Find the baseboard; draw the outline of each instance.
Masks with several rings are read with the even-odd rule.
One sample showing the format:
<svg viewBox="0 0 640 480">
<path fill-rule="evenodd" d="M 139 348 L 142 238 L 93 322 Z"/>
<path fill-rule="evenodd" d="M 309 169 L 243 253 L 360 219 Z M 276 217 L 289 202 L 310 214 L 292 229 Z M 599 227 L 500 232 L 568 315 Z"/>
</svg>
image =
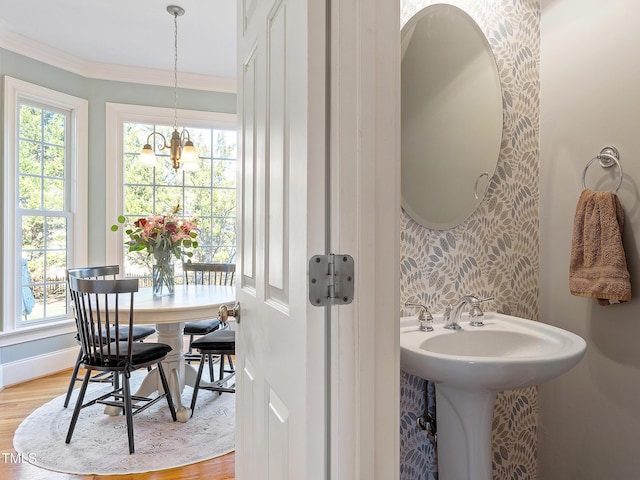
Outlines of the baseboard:
<svg viewBox="0 0 640 480">
<path fill-rule="evenodd" d="M 67 369 L 72 368 L 76 360 L 79 347 L 71 347 L 69 348 L 4 364 L 0 364 L 0 390 L 9 386 L 49 375 Z M 152 342 L 157 342 L 157 333 L 148 337 L 147 341 Z M 186 337 L 184 346 L 185 352 L 188 348 L 188 337 Z"/>
<path fill-rule="evenodd" d="M 0 364 L 0 389 L 13 385 L 45 376 L 73 367 L 78 354 L 78 347 L 71 347 L 69 348 L 4 364 Z"/>
</svg>

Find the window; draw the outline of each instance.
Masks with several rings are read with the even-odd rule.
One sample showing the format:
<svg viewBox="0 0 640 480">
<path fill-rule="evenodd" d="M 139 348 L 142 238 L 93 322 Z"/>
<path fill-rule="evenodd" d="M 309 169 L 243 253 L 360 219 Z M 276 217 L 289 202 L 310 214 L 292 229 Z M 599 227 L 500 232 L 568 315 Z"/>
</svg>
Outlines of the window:
<svg viewBox="0 0 640 480">
<path fill-rule="evenodd" d="M 169 139 L 173 130 L 173 110 L 138 107 L 132 112 L 130 106 L 108 104 L 108 121 L 116 137 L 113 143 L 120 146 L 119 160 L 113 175 L 107 177 L 122 178 L 119 183 L 107 191 L 117 191 L 117 198 L 108 199 L 108 221 L 114 222 L 118 215 L 124 215 L 128 224 L 146 215 L 168 213 L 176 204 L 181 206 L 180 216 L 196 217 L 200 231 L 198 237 L 199 247 L 194 251 L 193 262 L 235 262 L 235 240 L 236 200 L 236 136 L 235 115 L 182 111 L 178 114 L 180 129 L 186 128 L 199 154 L 201 167 L 195 172 L 173 171 L 167 150 L 156 151 L 159 166 L 152 168 L 135 165 L 137 157 L 150 134 L 155 131 Z M 120 253 L 112 261 L 123 265 L 126 276 L 151 277 L 151 268 L 146 252 L 128 253 L 122 246 L 124 240 L 122 229 L 110 236 L 116 237 L 117 244 L 107 248 Z M 177 267 L 175 275 L 181 275 L 181 270 Z M 159 136 L 153 136 L 151 141 L 157 140 Z"/>
<path fill-rule="evenodd" d="M 68 321 L 70 314 L 66 292 L 65 273 L 68 266 L 86 260 L 86 213 L 87 101 L 5 76 L 5 197 L 5 228 L 14 234 L 5 235 L 4 261 L 4 281 L 3 331 L 7 332 Z"/>
</svg>

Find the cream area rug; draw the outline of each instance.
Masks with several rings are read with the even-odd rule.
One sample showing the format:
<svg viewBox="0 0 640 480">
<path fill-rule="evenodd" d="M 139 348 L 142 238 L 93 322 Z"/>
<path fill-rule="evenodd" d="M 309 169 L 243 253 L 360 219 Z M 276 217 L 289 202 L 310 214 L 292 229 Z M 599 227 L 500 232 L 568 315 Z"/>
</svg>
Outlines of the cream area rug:
<svg viewBox="0 0 640 480">
<path fill-rule="evenodd" d="M 187 423 L 173 422 L 166 401 L 162 400 L 134 417 L 135 454 L 129 455 L 125 417 L 121 415 L 113 417 L 103 414 L 104 405 L 96 405 L 84 408 L 81 412 L 70 444 L 64 443 L 78 392 L 77 388 L 67 409 L 63 408 L 64 395 L 58 397 L 34 411 L 17 429 L 14 438 L 14 449 L 34 465 L 54 471 L 76 474 L 126 474 L 160 470 L 191 464 L 226 454 L 234 450 L 235 410 L 235 395 L 227 393 L 220 394 L 203 390 L 199 392 L 194 416 Z M 89 384 L 85 400 L 91 399 L 108 390 L 108 384 Z M 182 397 L 183 404 L 190 405 L 193 389 L 186 385 Z M 136 389 L 136 383 L 146 371 L 137 371 L 132 376 L 132 392 Z"/>
</svg>

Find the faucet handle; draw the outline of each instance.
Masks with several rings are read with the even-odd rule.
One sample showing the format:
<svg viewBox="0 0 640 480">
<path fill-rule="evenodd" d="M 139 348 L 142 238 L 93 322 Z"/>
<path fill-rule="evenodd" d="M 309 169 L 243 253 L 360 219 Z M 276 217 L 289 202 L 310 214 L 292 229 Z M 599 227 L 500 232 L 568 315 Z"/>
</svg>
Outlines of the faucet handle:
<svg viewBox="0 0 640 480">
<path fill-rule="evenodd" d="M 495 297 L 488 297 L 481 299 L 474 297 L 474 299 L 471 303 L 471 309 L 469 313 L 470 320 L 469 325 L 479 327 L 484 325 L 482 318 L 484 314 L 481 308 L 481 303 L 493 300 Z"/>
<path fill-rule="evenodd" d="M 428 307 L 422 304 L 406 302 L 404 305 L 407 307 L 421 308 L 418 316 L 419 326 L 420 331 L 433 331 L 433 317 L 428 308 Z"/>
</svg>

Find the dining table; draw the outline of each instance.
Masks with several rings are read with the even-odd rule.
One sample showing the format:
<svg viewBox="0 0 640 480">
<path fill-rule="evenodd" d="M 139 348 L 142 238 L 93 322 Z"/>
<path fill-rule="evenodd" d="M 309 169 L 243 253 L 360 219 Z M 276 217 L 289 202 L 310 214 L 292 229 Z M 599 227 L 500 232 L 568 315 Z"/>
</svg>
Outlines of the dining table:
<svg viewBox="0 0 640 480">
<path fill-rule="evenodd" d="M 235 300 L 235 287 L 223 285 L 183 285 L 176 285 L 173 295 L 154 296 L 152 287 L 141 287 L 134 297 L 134 316 L 133 323 L 139 325 L 155 325 L 159 342 L 169 345 L 172 349 L 161 363 L 166 373 L 170 391 L 175 406 L 178 421 L 187 422 L 191 416 L 191 409 L 182 403 L 181 396 L 185 385 L 195 386 L 197 370 L 186 362 L 184 352 L 184 323 L 217 317 L 219 306 L 233 304 Z M 154 367 L 144 378 L 135 395 L 146 397 L 157 391 L 163 391 L 158 371 Z M 110 415 L 117 415 L 121 413 L 121 408 L 107 406 L 104 412 Z M 207 383 L 201 380 L 201 386 Z"/>
</svg>

